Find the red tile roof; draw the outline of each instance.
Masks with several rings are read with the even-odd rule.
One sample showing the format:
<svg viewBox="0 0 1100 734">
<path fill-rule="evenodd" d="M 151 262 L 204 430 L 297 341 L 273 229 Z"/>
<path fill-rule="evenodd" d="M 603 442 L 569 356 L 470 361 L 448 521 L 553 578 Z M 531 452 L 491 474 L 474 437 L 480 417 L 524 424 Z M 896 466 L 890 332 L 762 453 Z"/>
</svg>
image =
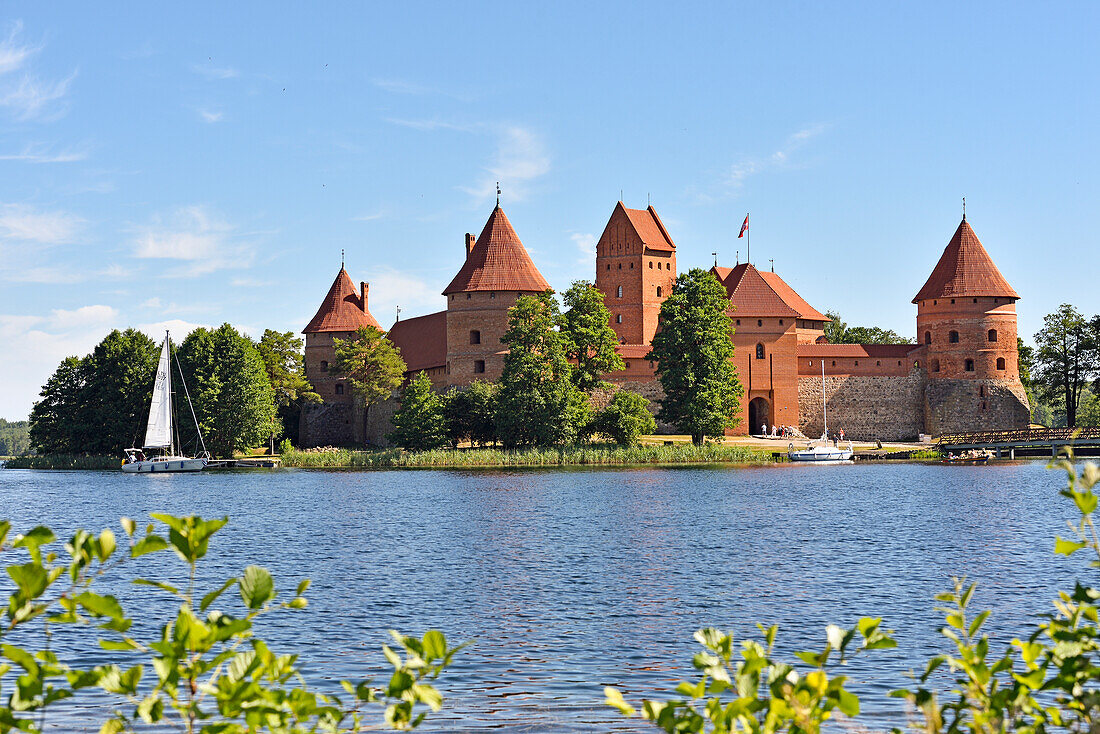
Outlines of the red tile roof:
<svg viewBox="0 0 1100 734">
<path fill-rule="evenodd" d="M 334 332 L 350 332 L 364 326 L 381 327 L 368 310 L 365 295 L 365 287 L 363 293 L 357 293 L 355 286 L 346 270 L 342 267 L 316 314 L 303 331 L 303 333 Z"/>
<path fill-rule="evenodd" d="M 418 371 L 446 365 L 447 357 L 446 310 L 435 313 L 398 321 L 391 327 L 387 335 L 391 342 L 397 346 L 407 366 L 407 371 Z"/>
<path fill-rule="evenodd" d="M 999 271 L 969 224 L 964 217 L 925 284 L 914 298 L 913 303 L 929 299 L 957 296 L 995 296 L 1016 299 L 1020 298 Z"/>
<path fill-rule="evenodd" d="M 646 210 L 629 209 L 620 201 L 617 206 L 622 207 L 630 223 L 646 248 L 655 250 L 668 251 L 675 251 L 675 245 L 653 207 L 649 206 Z"/>
<path fill-rule="evenodd" d="M 800 319 L 831 322 L 829 318 L 815 309 L 787 284 L 777 273 L 766 271 L 760 271 L 760 274 L 785 303 L 796 311 L 797 311 Z"/>
<path fill-rule="evenodd" d="M 651 351 L 651 347 L 647 345 L 620 344 L 616 346 L 616 351 L 622 358 L 645 358 Z"/>
<path fill-rule="evenodd" d="M 711 270 L 725 286 L 736 315 L 741 316 L 792 317 L 799 318 L 799 312 L 788 304 L 783 299 L 751 264 L 743 263 L 731 269 L 715 266 Z"/>
<path fill-rule="evenodd" d="M 831 357 L 850 358 L 903 358 L 920 346 L 915 344 L 825 344 L 798 344 L 797 349 L 797 356 L 805 357 L 827 358 Z"/>
<path fill-rule="evenodd" d="M 516 291 L 541 292 L 551 288 L 534 264 L 502 209 L 498 205 L 493 211 L 461 269 L 443 292 L 444 296 L 456 292 L 475 291 Z"/>
</svg>

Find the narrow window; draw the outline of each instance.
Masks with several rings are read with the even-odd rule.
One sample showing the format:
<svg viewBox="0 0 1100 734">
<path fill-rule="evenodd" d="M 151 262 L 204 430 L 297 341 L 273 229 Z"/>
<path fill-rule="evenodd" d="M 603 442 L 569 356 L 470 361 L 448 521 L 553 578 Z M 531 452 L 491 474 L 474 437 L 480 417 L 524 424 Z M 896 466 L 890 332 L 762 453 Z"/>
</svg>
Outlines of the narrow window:
<svg viewBox="0 0 1100 734">
<path fill-rule="evenodd" d="M 859 361 L 857 360 L 854 361 L 854 366 L 858 366 L 859 365 Z"/>
<path fill-rule="evenodd" d="M 985 397 L 985 391 L 984 386 L 980 386 L 979 392 L 979 396 L 981 397 Z"/>
<path fill-rule="evenodd" d="M 951 331 L 949 334 L 949 343 L 959 343 L 959 333 L 956 331 Z"/>
<path fill-rule="evenodd" d="M 661 297 L 662 295 L 662 287 L 657 285 L 656 289 L 656 293 L 657 297 Z"/>
<path fill-rule="evenodd" d="M 998 338 L 997 331 L 996 329 L 990 329 L 987 334 L 987 338 L 989 342 L 997 342 Z"/>
<path fill-rule="evenodd" d="M 965 359 L 965 371 L 970 372 L 975 371 L 974 359 Z"/>
<path fill-rule="evenodd" d="M 741 325 L 741 320 L 739 319 L 736 320 L 736 325 L 739 326 Z"/>
<path fill-rule="evenodd" d="M 979 299 L 975 298 L 973 299 L 973 303 L 977 304 Z"/>
<path fill-rule="evenodd" d="M 620 262 L 618 265 L 618 269 L 622 269 L 622 265 Z"/>
<path fill-rule="evenodd" d="M 622 316 L 623 315 L 619 314 L 617 315 L 616 316 L 616 322 L 620 324 L 622 323 Z"/>
<path fill-rule="evenodd" d="M 623 295 L 623 288 L 620 284 L 617 289 L 617 297 L 622 299 Z"/>
<path fill-rule="evenodd" d="M 931 335 L 930 331 L 926 331 L 924 335 L 924 340 L 925 344 L 931 344 Z"/>
<path fill-rule="evenodd" d="M 938 300 L 933 299 L 933 306 L 938 305 Z"/>
<path fill-rule="evenodd" d="M 328 372 L 329 370 L 329 365 L 327 361 L 321 361 L 320 366 L 321 371 L 324 372 Z"/>
<path fill-rule="evenodd" d="M 471 293 L 467 293 L 466 296 L 467 300 L 470 300 L 471 298 Z"/>
<path fill-rule="evenodd" d="M 898 362 L 898 366 L 902 366 L 902 361 L 899 360 Z"/>
<path fill-rule="evenodd" d="M 335 387 L 335 394 L 338 395 L 343 395 L 344 393 L 344 388 L 343 384 L 336 384 Z"/>
<path fill-rule="evenodd" d="M 481 374 L 485 372 L 485 360 L 474 360 L 474 367 L 473 371 L 477 374 Z"/>
<path fill-rule="evenodd" d="M 653 269 L 653 261 L 650 261 L 649 264 L 649 268 L 652 269 Z"/>
<path fill-rule="evenodd" d="M 834 359 L 831 363 L 831 366 L 835 367 L 836 366 L 836 362 Z"/>
<path fill-rule="evenodd" d="M 762 320 L 759 320 L 758 318 L 758 327 L 762 327 Z"/>
<path fill-rule="evenodd" d="M 931 362 L 931 368 L 932 372 L 940 372 L 940 364 L 938 359 L 932 359 Z"/>
<path fill-rule="evenodd" d="M 630 263 L 630 269 L 634 269 L 634 262 Z"/>
<path fill-rule="evenodd" d="M 761 360 L 765 358 L 765 353 L 764 346 L 761 342 L 756 345 L 756 358 Z"/>
<path fill-rule="evenodd" d="M 950 302 L 953 306 L 955 304 L 955 300 L 953 297 L 950 301 Z"/>
<path fill-rule="evenodd" d="M 607 264 L 605 269 L 609 271 L 611 268 L 610 269 L 610 264 Z"/>
<path fill-rule="evenodd" d="M 999 357 L 996 362 L 996 370 L 1006 370 L 1006 361 L 1004 357 Z"/>
<path fill-rule="evenodd" d="M 779 319 L 779 325 L 783 325 L 784 323 L 782 319 Z"/>
<path fill-rule="evenodd" d="M 476 345 L 481 343 L 481 334 L 479 330 L 471 330 L 469 343 L 472 345 Z"/>
<path fill-rule="evenodd" d="M 496 293 L 494 292 L 490 292 L 490 299 L 495 299 L 496 295 Z"/>
<path fill-rule="evenodd" d="M 914 368 L 920 368 L 920 364 L 919 360 L 916 360 L 914 363 Z"/>
<path fill-rule="evenodd" d="M 625 368 L 623 369 L 629 370 L 630 368 L 630 362 L 626 361 L 628 362 L 623 363 L 625 364 Z"/>
<path fill-rule="evenodd" d="M 877 360 L 876 362 L 876 366 L 881 366 L 881 361 Z"/>
</svg>

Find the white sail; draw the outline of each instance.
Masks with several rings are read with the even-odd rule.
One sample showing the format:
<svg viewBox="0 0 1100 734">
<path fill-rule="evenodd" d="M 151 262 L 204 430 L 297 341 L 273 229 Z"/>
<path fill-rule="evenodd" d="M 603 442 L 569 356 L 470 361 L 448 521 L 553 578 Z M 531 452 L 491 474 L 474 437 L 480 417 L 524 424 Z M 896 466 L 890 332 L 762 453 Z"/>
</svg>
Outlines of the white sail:
<svg viewBox="0 0 1100 734">
<path fill-rule="evenodd" d="M 148 448 L 161 448 L 170 447 L 172 443 L 172 421 L 170 375 L 169 348 L 168 338 L 166 337 L 162 349 L 155 380 L 144 446 Z"/>
</svg>

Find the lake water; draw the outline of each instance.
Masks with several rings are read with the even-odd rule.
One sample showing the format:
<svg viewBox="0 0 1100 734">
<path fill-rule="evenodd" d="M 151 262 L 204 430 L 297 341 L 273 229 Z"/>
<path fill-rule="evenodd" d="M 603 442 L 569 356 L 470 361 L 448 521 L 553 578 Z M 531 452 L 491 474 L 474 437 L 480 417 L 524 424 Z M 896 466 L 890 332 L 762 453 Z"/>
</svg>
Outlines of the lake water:
<svg viewBox="0 0 1100 734">
<path fill-rule="evenodd" d="M 973 604 L 995 610 L 988 628 L 1000 638 L 1047 609 L 1055 591 L 1092 572 L 1052 553 L 1053 540 L 1074 508 L 1057 494 L 1066 479 L 1038 463 L 1007 463 L 984 467 L 900 464 L 622 470 L 326 472 L 286 470 L 143 476 L 117 473 L 0 471 L 0 514 L 22 531 L 42 521 L 61 531 L 99 527 L 158 511 L 232 517 L 211 545 L 202 581 L 209 584 L 255 562 L 269 568 L 286 594 L 302 576 L 313 579 L 308 610 L 276 614 L 261 630 L 279 652 L 301 652 L 311 682 L 323 687 L 342 677 L 388 679 L 380 648 L 390 627 L 418 635 L 430 627 L 442 628 L 451 640 L 475 640 L 441 680 L 445 710 L 429 719 L 429 731 L 651 731 L 602 705 L 602 685 L 617 685 L 632 699 L 669 694 L 677 681 L 690 674 L 694 630 L 708 625 L 754 635 L 756 621 L 778 624 L 784 651 L 821 647 L 827 622 L 850 625 L 860 616 L 881 616 L 896 633 L 900 648 L 857 658 L 848 668 L 862 697 L 867 724 L 879 729 L 904 724 L 903 712 L 886 691 L 907 684 L 904 674 L 944 647 L 932 594 L 949 587 L 951 575 L 966 575 L 979 583 Z M 66 731 L 97 730 L 95 702 L 76 701 L 57 722 Z M 60 654 L 80 665 L 103 661 L 103 655 L 77 637 L 58 639 Z M 180 574 L 181 563 L 164 554 L 139 560 L 141 574 Z M 172 609 L 120 584 L 112 590 L 167 613 Z"/>
</svg>

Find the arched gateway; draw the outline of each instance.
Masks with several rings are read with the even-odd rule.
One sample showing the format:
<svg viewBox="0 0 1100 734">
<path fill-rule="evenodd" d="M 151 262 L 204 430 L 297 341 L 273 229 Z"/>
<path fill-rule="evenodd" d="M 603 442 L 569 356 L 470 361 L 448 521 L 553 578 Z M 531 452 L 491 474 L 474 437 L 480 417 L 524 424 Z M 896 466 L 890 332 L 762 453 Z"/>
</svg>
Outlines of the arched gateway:
<svg viewBox="0 0 1100 734">
<path fill-rule="evenodd" d="M 748 407 L 749 423 L 749 434 L 760 432 L 762 425 L 767 424 L 770 430 L 772 424 L 770 418 L 770 407 L 768 401 L 764 398 L 758 397 L 751 400 Z"/>
</svg>

